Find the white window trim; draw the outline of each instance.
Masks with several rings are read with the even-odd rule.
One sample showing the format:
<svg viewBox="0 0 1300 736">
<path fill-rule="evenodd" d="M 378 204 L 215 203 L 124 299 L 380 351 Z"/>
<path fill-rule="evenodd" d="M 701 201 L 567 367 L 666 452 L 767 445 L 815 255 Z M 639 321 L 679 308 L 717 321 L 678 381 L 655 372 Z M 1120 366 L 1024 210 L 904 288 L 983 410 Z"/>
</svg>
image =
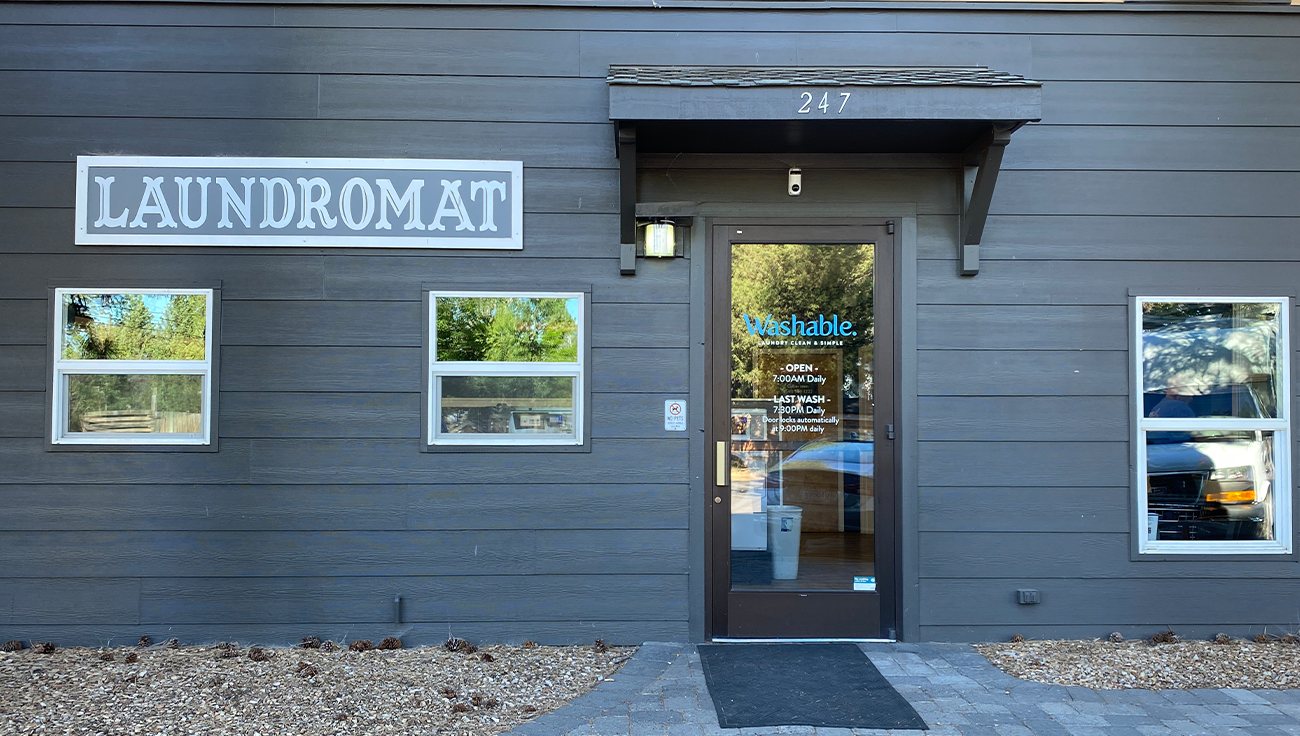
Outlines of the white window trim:
<svg viewBox="0 0 1300 736">
<path fill-rule="evenodd" d="M 1139 296 L 1132 299 L 1131 308 L 1136 317 L 1132 352 L 1135 381 L 1132 405 L 1135 431 L 1133 440 L 1136 447 L 1136 528 L 1139 532 L 1138 553 L 1154 555 L 1216 554 L 1232 555 L 1255 554 L 1291 554 L 1293 550 L 1292 529 L 1291 441 L 1290 414 L 1291 395 L 1290 380 L 1291 363 L 1289 318 L 1291 305 L 1289 297 L 1225 296 Z M 1279 305 L 1278 330 L 1278 417 L 1271 419 L 1230 418 L 1200 419 L 1150 418 L 1144 416 L 1144 394 L 1142 304 L 1150 302 L 1243 303 L 1274 303 Z M 1274 540 L 1239 540 L 1207 541 L 1175 540 L 1153 541 L 1146 538 L 1147 490 L 1147 448 L 1144 431 L 1257 430 L 1273 432 L 1274 454 L 1273 504 Z"/>
<path fill-rule="evenodd" d="M 105 445 L 124 446 L 211 445 L 213 325 L 214 289 L 167 289 L 79 287 L 55 289 L 52 406 L 52 443 L 58 445 Z M 63 308 L 64 296 L 73 294 L 205 295 L 206 299 L 205 320 L 205 360 L 120 360 L 66 359 L 62 357 L 66 323 Z M 147 374 L 198 375 L 203 376 L 201 406 L 202 416 L 202 431 L 199 436 L 149 433 L 67 433 L 67 376 L 88 374 L 141 375 Z"/>
<path fill-rule="evenodd" d="M 429 400 L 426 443 L 435 446 L 582 446 L 585 437 L 586 355 L 586 292 L 508 291 L 470 291 L 432 290 L 428 292 L 429 312 L 428 316 L 429 370 L 426 377 Z M 573 362 L 511 362 L 437 361 L 437 321 L 436 306 L 438 298 L 477 298 L 545 298 L 578 299 L 577 321 L 577 360 Z M 575 432 L 573 437 L 548 437 L 544 435 L 518 435 L 456 434 L 440 432 L 441 377 L 448 376 L 569 376 L 575 378 L 573 418 Z"/>
</svg>

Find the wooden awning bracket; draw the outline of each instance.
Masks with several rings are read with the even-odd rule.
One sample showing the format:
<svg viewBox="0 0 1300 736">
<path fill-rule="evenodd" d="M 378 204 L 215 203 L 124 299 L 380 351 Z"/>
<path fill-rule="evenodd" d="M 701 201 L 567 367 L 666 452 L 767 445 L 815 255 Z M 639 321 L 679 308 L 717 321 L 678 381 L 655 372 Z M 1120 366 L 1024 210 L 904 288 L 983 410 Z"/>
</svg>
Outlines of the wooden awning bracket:
<svg viewBox="0 0 1300 736">
<path fill-rule="evenodd" d="M 960 276 L 974 276 L 980 271 L 979 247 L 1006 146 L 1013 132 L 1025 123 L 996 123 L 961 155 L 964 168 L 963 187 L 963 210 L 959 231 L 958 255 Z"/>
<path fill-rule="evenodd" d="M 634 276 L 636 272 L 636 192 L 637 186 L 636 163 L 636 128 L 634 124 L 626 122 L 619 122 L 616 127 L 616 151 L 620 166 L 620 205 L 619 214 L 620 248 L 620 275 Z"/>
</svg>

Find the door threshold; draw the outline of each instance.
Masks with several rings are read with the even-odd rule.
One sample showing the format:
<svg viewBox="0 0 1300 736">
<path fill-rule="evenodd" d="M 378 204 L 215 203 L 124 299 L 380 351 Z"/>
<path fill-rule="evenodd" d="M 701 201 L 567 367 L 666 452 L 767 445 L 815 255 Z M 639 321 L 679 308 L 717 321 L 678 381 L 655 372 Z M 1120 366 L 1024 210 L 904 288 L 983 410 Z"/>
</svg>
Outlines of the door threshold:
<svg viewBox="0 0 1300 736">
<path fill-rule="evenodd" d="M 712 638 L 710 642 L 721 643 L 836 643 L 840 642 L 853 643 L 897 643 L 896 639 L 870 638 Z"/>
</svg>

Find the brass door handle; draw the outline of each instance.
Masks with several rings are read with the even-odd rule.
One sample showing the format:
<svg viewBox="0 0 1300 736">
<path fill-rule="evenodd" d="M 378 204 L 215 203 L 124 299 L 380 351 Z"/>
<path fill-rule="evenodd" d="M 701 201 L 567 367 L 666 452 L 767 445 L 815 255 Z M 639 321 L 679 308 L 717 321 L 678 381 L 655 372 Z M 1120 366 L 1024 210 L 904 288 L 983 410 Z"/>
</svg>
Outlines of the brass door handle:
<svg viewBox="0 0 1300 736">
<path fill-rule="evenodd" d="M 716 444 L 716 475 L 715 484 L 718 486 L 724 486 L 728 483 L 726 481 L 727 459 L 727 443 L 719 440 Z"/>
</svg>

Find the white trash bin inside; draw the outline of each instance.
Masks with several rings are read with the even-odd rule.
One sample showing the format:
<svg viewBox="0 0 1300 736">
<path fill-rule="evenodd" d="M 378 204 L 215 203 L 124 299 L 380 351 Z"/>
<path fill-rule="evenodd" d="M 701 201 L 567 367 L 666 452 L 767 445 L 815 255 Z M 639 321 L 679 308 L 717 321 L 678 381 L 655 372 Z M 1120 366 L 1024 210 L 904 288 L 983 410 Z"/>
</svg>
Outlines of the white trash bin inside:
<svg viewBox="0 0 1300 736">
<path fill-rule="evenodd" d="M 767 510 L 768 518 L 768 542 L 773 564 L 773 578 L 779 580 L 792 580 L 797 578 L 802 508 L 790 505 L 770 505 Z"/>
</svg>

